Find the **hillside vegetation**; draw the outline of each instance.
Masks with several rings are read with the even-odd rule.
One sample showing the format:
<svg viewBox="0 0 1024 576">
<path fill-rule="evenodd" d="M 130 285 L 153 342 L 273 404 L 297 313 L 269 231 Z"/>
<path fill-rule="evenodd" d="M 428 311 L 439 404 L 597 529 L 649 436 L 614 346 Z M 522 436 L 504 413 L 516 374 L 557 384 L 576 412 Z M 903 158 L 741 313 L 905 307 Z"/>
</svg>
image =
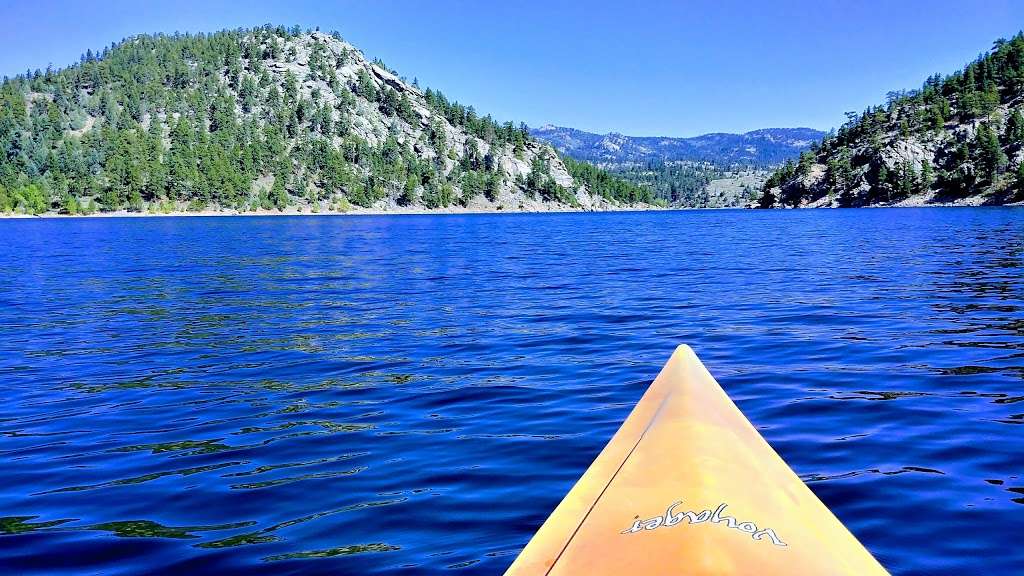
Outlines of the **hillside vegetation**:
<svg viewBox="0 0 1024 576">
<path fill-rule="evenodd" d="M 770 168 L 741 164 L 719 164 L 714 162 L 680 161 L 662 161 L 652 160 L 645 163 L 600 163 L 602 168 L 623 179 L 650 189 L 655 198 L 675 207 L 688 208 L 708 208 L 743 207 L 757 199 L 763 183 L 772 172 Z"/>
<path fill-rule="evenodd" d="M 581 162 L 563 162 L 553 148 L 532 138 L 524 124 L 501 123 L 398 76 L 379 61 L 370 61 L 338 35 L 271 26 L 210 34 L 135 36 L 98 53 L 87 52 L 76 65 L 60 70 L 33 71 L 4 81 L 0 89 L 0 212 L 168 211 L 186 209 L 346 211 L 354 206 L 383 210 L 460 206 L 479 209 L 602 209 L 651 203 L 651 192 Z"/>
<path fill-rule="evenodd" d="M 890 93 L 886 104 L 872 107 L 859 114 L 849 114 L 849 121 L 821 143 L 775 172 L 764 185 L 758 204 L 763 207 L 838 207 L 880 205 L 965 204 L 1003 204 L 1024 201 L 1024 36 L 1018 35 L 1010 40 L 997 40 L 992 49 L 961 70 L 945 77 L 937 75 L 928 78 L 919 90 Z"/>
</svg>

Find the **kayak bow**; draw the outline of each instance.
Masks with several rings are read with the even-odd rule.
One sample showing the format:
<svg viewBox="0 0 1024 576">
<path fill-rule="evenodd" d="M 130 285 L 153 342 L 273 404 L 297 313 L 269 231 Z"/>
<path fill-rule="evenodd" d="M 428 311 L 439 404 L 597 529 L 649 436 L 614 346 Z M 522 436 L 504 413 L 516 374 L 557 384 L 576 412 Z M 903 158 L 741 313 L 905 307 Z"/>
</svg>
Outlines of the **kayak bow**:
<svg viewBox="0 0 1024 576">
<path fill-rule="evenodd" d="M 508 570 L 506 576 L 665 574 L 696 575 L 886 575 L 886 571 L 785 463 L 752 426 L 688 346 L 682 345 L 676 351 L 603 451 L 548 518 Z"/>
</svg>

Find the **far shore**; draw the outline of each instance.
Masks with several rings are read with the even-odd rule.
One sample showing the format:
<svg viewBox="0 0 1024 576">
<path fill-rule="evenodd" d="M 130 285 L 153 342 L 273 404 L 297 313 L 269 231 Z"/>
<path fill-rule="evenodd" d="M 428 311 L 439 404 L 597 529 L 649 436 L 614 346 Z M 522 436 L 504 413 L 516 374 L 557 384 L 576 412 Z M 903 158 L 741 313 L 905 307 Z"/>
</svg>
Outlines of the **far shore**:
<svg viewBox="0 0 1024 576">
<path fill-rule="evenodd" d="M 346 211 L 322 210 L 318 211 L 302 210 L 293 207 L 283 210 L 264 210 L 248 211 L 207 209 L 196 211 L 138 212 L 123 210 L 85 214 L 65 214 L 54 212 L 35 214 L 11 213 L 0 213 L 0 219 L 79 218 L 136 218 L 159 217 L 223 217 L 246 216 L 258 217 L 275 216 L 374 216 L 397 215 L 446 215 L 577 213 L 630 212 L 694 210 L 699 208 L 667 208 L 651 205 L 594 209 L 576 208 L 561 206 L 538 210 L 522 209 L 497 210 L 466 207 L 450 207 L 434 209 L 419 208 L 381 209 L 358 208 Z"/>
<path fill-rule="evenodd" d="M 548 209 L 518 209 L 498 210 L 456 206 L 434 209 L 418 208 L 381 209 L 359 208 L 346 211 L 326 210 L 315 211 L 303 210 L 293 207 L 283 210 L 265 210 L 249 211 L 206 209 L 197 211 L 137 212 L 123 210 L 85 214 L 65 214 L 54 212 L 35 214 L 13 213 L 0 213 L 0 219 L 48 219 L 103 218 L 196 217 L 228 217 L 307 216 L 377 216 L 400 215 L 469 215 L 492 214 L 544 214 L 632 212 L 665 212 L 711 210 L 758 210 L 751 206 L 715 207 L 664 207 L 647 205 L 643 206 L 616 207 L 596 209 L 574 208 L 566 206 L 554 206 Z M 949 202 L 939 203 L 905 202 L 888 205 L 872 205 L 863 208 L 957 208 L 990 207 L 979 203 Z M 773 210 L 835 210 L 827 206 L 806 206 L 799 208 L 777 208 Z M 1024 207 L 1024 201 L 991 206 Z"/>
</svg>

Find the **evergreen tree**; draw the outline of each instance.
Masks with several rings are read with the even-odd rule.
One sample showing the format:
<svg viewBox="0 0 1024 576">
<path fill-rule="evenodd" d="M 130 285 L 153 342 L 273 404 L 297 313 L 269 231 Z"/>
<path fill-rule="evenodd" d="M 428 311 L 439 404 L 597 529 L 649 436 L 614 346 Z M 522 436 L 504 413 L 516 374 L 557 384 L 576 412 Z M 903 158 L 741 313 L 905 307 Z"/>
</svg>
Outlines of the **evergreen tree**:
<svg viewBox="0 0 1024 576">
<path fill-rule="evenodd" d="M 416 203 L 417 199 L 416 191 L 419 184 L 419 179 L 414 174 L 410 174 L 407 178 L 402 194 L 398 200 L 399 204 L 403 206 L 410 206 Z"/>
<path fill-rule="evenodd" d="M 285 189 L 285 185 L 284 183 L 285 177 L 281 175 L 276 175 L 269 195 L 269 201 L 272 206 L 279 210 L 283 210 L 288 204 L 288 195 Z"/>
<path fill-rule="evenodd" d="M 977 162 L 982 175 L 990 181 L 1007 166 L 1007 158 L 1000 146 L 999 140 L 995 133 L 987 123 L 980 124 L 975 137 L 974 144 Z"/>
<path fill-rule="evenodd" d="M 919 183 L 916 171 L 912 163 L 908 160 L 900 163 L 898 167 L 898 173 L 894 193 L 889 200 L 898 199 L 896 200 L 904 199 L 912 195 L 918 189 Z"/>
<path fill-rule="evenodd" d="M 931 162 L 925 159 L 922 164 L 922 169 L 920 181 L 920 191 L 926 191 L 930 190 L 935 180 L 933 168 Z"/>
<path fill-rule="evenodd" d="M 1018 199 L 1024 199 L 1024 161 L 1018 167 L 1015 174 L 1014 184 L 1015 196 Z"/>
<path fill-rule="evenodd" d="M 1024 115 L 1022 115 L 1020 109 L 1014 109 L 1007 121 L 1006 128 L 1004 132 L 1004 139 L 1007 145 L 1019 145 L 1024 144 Z"/>
</svg>

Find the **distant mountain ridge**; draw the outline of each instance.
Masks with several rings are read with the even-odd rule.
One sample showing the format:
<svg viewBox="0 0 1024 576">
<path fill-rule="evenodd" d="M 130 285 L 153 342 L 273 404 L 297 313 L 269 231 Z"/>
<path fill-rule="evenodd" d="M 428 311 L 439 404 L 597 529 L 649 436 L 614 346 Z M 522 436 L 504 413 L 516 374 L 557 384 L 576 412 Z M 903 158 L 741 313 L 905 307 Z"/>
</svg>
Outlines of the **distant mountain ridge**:
<svg viewBox="0 0 1024 576">
<path fill-rule="evenodd" d="M 769 128 L 756 130 L 741 134 L 713 133 L 687 138 L 626 136 L 620 133 L 598 134 L 571 128 L 546 125 L 530 129 L 531 135 L 554 146 L 558 151 L 573 158 L 590 162 L 614 164 L 631 162 L 676 161 L 711 162 L 717 164 L 777 165 L 787 160 L 799 157 L 800 153 L 825 136 L 825 132 L 809 128 Z"/>
</svg>

